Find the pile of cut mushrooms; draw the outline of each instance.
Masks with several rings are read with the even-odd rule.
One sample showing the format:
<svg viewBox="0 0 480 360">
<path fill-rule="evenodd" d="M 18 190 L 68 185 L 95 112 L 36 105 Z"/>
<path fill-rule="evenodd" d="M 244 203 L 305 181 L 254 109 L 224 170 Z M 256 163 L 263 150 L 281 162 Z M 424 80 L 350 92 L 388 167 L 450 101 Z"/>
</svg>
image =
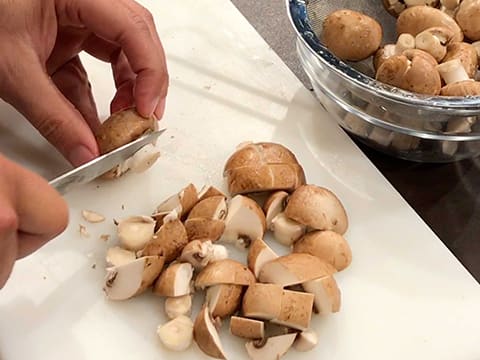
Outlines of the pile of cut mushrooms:
<svg viewBox="0 0 480 360">
<path fill-rule="evenodd" d="M 325 45 L 340 59 L 348 61 L 360 61 L 372 57 L 376 80 L 418 94 L 449 96 L 480 96 L 479 68 L 480 48 L 480 1 L 476 0 L 383 0 L 382 3 L 389 13 L 397 17 L 396 26 L 398 38 L 395 44 L 386 44 L 382 46 L 382 28 L 376 20 L 362 13 L 346 9 L 338 10 L 328 15 L 324 22 L 321 37 Z"/>
<path fill-rule="evenodd" d="M 127 300 L 152 289 L 153 293 L 165 299 L 164 313 L 170 320 L 158 327 L 157 331 L 161 344 L 173 351 L 185 351 L 194 341 L 204 353 L 214 358 L 225 359 L 227 355 L 222 345 L 220 327 L 228 321 L 230 335 L 244 339 L 246 352 L 251 359 L 267 360 L 280 358 L 292 347 L 299 351 L 309 351 L 317 345 L 317 335 L 311 325 L 312 314 L 327 315 L 340 311 L 341 295 L 333 274 L 346 268 L 352 261 L 351 250 L 343 235 L 347 231 L 348 223 L 347 214 L 340 200 L 329 189 L 306 183 L 304 170 L 292 152 L 278 143 L 242 143 L 225 163 L 224 173 L 228 194 L 213 186 L 206 186 L 199 191 L 195 185 L 189 184 L 159 204 L 150 215 L 134 215 L 117 222 L 118 245 L 108 249 L 106 256 L 107 265 L 104 291 L 109 300 Z M 273 238 L 285 247 L 287 255 L 278 256 L 269 245 L 265 235 L 270 230 Z M 232 247 L 245 252 L 245 264 L 229 257 Z M 192 314 L 193 296 L 203 296 L 203 305 L 197 314 Z"/>
</svg>

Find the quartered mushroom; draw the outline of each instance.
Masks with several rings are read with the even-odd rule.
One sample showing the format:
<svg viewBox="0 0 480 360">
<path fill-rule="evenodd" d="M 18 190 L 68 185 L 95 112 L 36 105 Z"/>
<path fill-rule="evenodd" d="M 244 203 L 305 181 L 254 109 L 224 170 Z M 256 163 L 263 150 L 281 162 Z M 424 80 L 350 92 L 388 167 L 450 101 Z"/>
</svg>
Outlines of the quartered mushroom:
<svg viewBox="0 0 480 360">
<path fill-rule="evenodd" d="M 194 324 L 193 333 L 194 339 L 197 344 L 202 351 L 206 354 L 214 358 L 225 359 L 226 357 L 218 332 L 211 317 L 210 312 L 207 306 L 203 306 L 201 310 L 197 316 Z"/>
<path fill-rule="evenodd" d="M 348 220 L 346 212 L 341 202 L 335 194 L 328 189 L 314 185 L 305 185 L 298 188 L 290 197 L 285 209 L 285 215 L 289 218 L 309 227 L 313 229 L 322 230 L 332 230 L 341 234 L 345 233 L 348 227 Z"/>
<path fill-rule="evenodd" d="M 122 265 L 107 268 L 107 272 L 105 280 L 104 290 L 107 297 L 112 300 L 126 300 L 143 292 L 150 286 L 151 286 L 162 270 L 164 263 L 164 258 L 161 256 L 144 256 L 133 261 Z"/>
<path fill-rule="evenodd" d="M 334 313 L 340 311 L 341 301 L 341 294 L 337 284 L 333 276 L 324 277 L 308 281 L 302 284 L 305 291 L 314 295 L 314 299 L 315 309 L 318 314 L 322 315 Z"/>
<path fill-rule="evenodd" d="M 311 319 L 314 300 L 314 294 L 289 290 L 283 290 L 281 298 L 281 308 L 278 316 L 271 320 L 274 323 L 298 330 L 303 331 L 309 328 Z"/>
<path fill-rule="evenodd" d="M 247 259 L 247 264 L 250 270 L 254 273 L 255 277 L 258 277 L 261 269 L 264 265 L 266 263 L 279 257 L 261 238 L 256 238 L 252 243 L 249 249 Z"/>
<path fill-rule="evenodd" d="M 306 234 L 298 241 L 293 245 L 293 253 L 307 253 L 317 257 L 329 263 L 336 268 L 338 272 L 349 266 L 352 260 L 352 253 L 349 245 L 342 235 L 332 231 L 327 230 L 325 231 L 313 231 Z"/>
<path fill-rule="evenodd" d="M 225 196 L 221 195 L 217 195 L 208 197 L 196 203 L 189 213 L 187 220 L 195 218 L 202 218 L 224 220 L 227 214 L 227 204 Z"/>
<path fill-rule="evenodd" d="M 201 241 L 203 240 L 193 240 L 188 243 L 183 249 L 178 261 L 186 262 L 190 263 L 197 271 L 202 269 L 211 262 L 226 259 L 228 258 L 228 250 L 222 245 L 214 244 L 209 240 Z"/>
<path fill-rule="evenodd" d="M 296 337 L 296 333 L 287 334 L 271 337 L 265 339 L 259 340 L 255 340 L 247 342 L 245 346 L 250 359 L 255 360 L 277 360 L 288 352 L 288 351 L 292 346 Z"/>
<path fill-rule="evenodd" d="M 265 215 L 267 228 L 271 229 L 270 228 L 272 221 L 272 219 L 284 210 L 289 194 L 284 191 L 276 191 L 271 194 L 264 203 L 263 208 Z"/>
<path fill-rule="evenodd" d="M 194 325 L 192 320 L 188 317 L 184 315 L 181 315 L 177 317 L 162 325 L 157 328 L 157 333 L 163 345 L 168 349 L 174 351 L 184 351 L 189 348 L 192 342 L 193 338 L 193 329 Z"/>
<path fill-rule="evenodd" d="M 167 263 L 171 262 L 179 257 L 183 249 L 188 244 L 188 239 L 186 230 L 182 222 L 177 217 L 173 217 L 167 221 L 164 221 L 163 225 L 159 229 L 145 246 L 141 252 L 142 255 L 163 255 Z"/>
<path fill-rule="evenodd" d="M 133 251 L 127 250 L 117 246 L 107 249 L 106 260 L 107 266 L 120 266 L 132 262 L 136 259 L 136 255 Z"/>
<path fill-rule="evenodd" d="M 256 284 L 250 285 L 245 292 L 242 302 L 242 314 L 247 317 L 264 320 L 271 320 L 279 317 L 281 312 L 283 288 L 277 284 L 257 283 Z"/>
<path fill-rule="evenodd" d="M 192 295 L 188 294 L 184 295 L 175 297 L 166 297 L 164 306 L 165 312 L 168 318 L 173 319 L 183 315 L 190 316 L 192 308 Z"/>
<path fill-rule="evenodd" d="M 208 239 L 213 242 L 217 241 L 221 238 L 225 231 L 226 225 L 224 220 L 203 218 L 190 218 L 185 221 L 185 227 L 189 241 L 201 239 Z"/>
<path fill-rule="evenodd" d="M 227 284 L 248 286 L 255 283 L 256 281 L 254 274 L 243 264 L 237 261 L 230 259 L 225 259 L 210 263 L 198 274 L 195 280 L 195 287 L 201 289 L 220 284 Z"/>
<path fill-rule="evenodd" d="M 198 194 L 195 186 L 191 183 L 177 193 L 171 196 L 162 202 L 155 210 L 154 214 L 152 215 L 160 224 L 164 216 L 175 210 L 181 219 L 188 214 L 188 213 L 198 201 Z"/>
<path fill-rule="evenodd" d="M 211 286 L 206 289 L 206 297 L 205 302 L 210 310 L 213 318 L 224 318 L 235 313 L 241 304 L 243 289 L 243 285 L 221 284 Z"/>
<path fill-rule="evenodd" d="M 287 217 L 285 213 L 283 212 L 274 217 L 271 224 L 270 229 L 272 231 L 274 239 L 281 244 L 287 246 L 291 246 L 299 239 L 304 235 L 307 229 L 307 226 L 300 223 Z"/>
<path fill-rule="evenodd" d="M 293 348 L 297 351 L 301 352 L 305 352 L 313 350 L 317 345 L 318 343 L 318 336 L 316 332 L 311 329 L 307 329 L 297 334 L 296 338 L 293 344 Z"/>
<path fill-rule="evenodd" d="M 266 228 L 266 223 L 265 216 L 261 208 L 254 200 L 242 195 L 237 195 L 231 199 L 228 205 L 228 212 L 225 221 L 225 230 L 221 238 L 222 241 L 229 243 L 233 243 L 242 247 L 248 247 L 254 239 L 263 238 Z"/>
<path fill-rule="evenodd" d="M 220 190 L 213 186 L 203 186 L 201 190 L 198 193 L 198 201 L 201 201 L 209 197 L 216 196 L 222 196 L 225 198 L 227 198 L 227 196 Z"/>
<path fill-rule="evenodd" d="M 265 337 L 265 325 L 263 321 L 241 317 L 235 316 L 230 317 L 230 333 L 235 336 L 247 339 L 253 339 L 251 340 L 262 339 Z"/>
<path fill-rule="evenodd" d="M 165 269 L 163 271 L 155 282 L 153 290 L 155 294 L 168 297 L 175 297 L 189 295 L 192 291 L 193 266 L 188 263 L 172 263 Z"/>
<path fill-rule="evenodd" d="M 302 253 L 294 253 L 279 257 L 265 264 L 262 268 L 259 274 L 259 281 L 265 283 L 271 283 L 280 285 L 282 287 L 290 286 L 300 284 L 313 279 L 320 278 L 330 275 L 336 272 L 336 270 L 333 266 L 313 255 Z"/>
<path fill-rule="evenodd" d="M 136 251 L 143 249 L 147 243 L 151 240 L 154 234 L 155 220 L 148 216 L 132 216 L 118 221 L 117 230 L 117 235 L 122 246 L 126 249 Z"/>
</svg>

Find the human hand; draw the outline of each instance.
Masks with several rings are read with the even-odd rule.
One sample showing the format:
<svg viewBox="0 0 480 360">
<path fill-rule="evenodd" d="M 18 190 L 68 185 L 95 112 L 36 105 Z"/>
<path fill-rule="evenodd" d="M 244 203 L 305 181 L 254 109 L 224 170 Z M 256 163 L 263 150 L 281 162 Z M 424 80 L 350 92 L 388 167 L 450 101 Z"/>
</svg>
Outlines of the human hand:
<svg viewBox="0 0 480 360">
<path fill-rule="evenodd" d="M 0 0 L 0 96 L 19 111 L 75 166 L 90 160 L 98 155 L 98 149 L 93 133 L 99 122 L 87 75 L 77 55 L 83 50 L 96 57 L 111 64 L 117 92 L 111 104 L 111 112 L 135 105 L 142 116 L 149 116 L 154 113 L 158 119 L 163 115 L 168 84 L 168 77 L 163 49 L 150 13 L 132 0 Z"/>
<path fill-rule="evenodd" d="M 68 220 L 68 209 L 64 200 L 44 179 L 8 160 L 0 155 L 0 288 L 2 288 L 10 274 L 15 261 L 31 253 L 62 232 L 66 227 Z"/>
</svg>

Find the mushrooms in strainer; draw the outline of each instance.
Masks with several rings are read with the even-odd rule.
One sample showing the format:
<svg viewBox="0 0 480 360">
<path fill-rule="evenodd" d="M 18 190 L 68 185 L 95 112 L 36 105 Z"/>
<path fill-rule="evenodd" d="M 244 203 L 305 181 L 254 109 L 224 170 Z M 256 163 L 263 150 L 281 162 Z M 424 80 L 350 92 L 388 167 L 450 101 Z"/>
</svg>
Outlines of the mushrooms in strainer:
<svg viewBox="0 0 480 360">
<path fill-rule="evenodd" d="M 383 33 L 381 26 L 376 20 L 362 13 L 351 10 L 341 9 L 331 13 L 324 19 L 321 37 L 326 47 L 341 60 L 355 61 L 359 61 L 367 58 L 377 51 L 382 41 Z"/>
<path fill-rule="evenodd" d="M 228 212 L 225 221 L 225 230 L 220 240 L 230 243 L 238 244 L 244 247 L 248 247 L 254 239 L 262 238 L 266 229 L 266 223 L 265 216 L 261 208 L 254 200 L 242 195 L 237 195 L 231 199 L 228 205 Z"/>
<path fill-rule="evenodd" d="M 143 292 L 150 286 L 151 286 L 162 270 L 164 263 L 164 258 L 161 256 L 145 256 L 128 263 L 122 265 L 107 268 L 107 272 L 105 280 L 104 290 L 107 297 L 112 300 L 126 300 Z"/>
<path fill-rule="evenodd" d="M 256 238 L 252 243 L 249 249 L 247 259 L 247 263 L 250 270 L 254 273 L 255 277 L 258 277 L 261 269 L 264 265 L 266 263 L 279 257 L 261 238 Z"/>
<path fill-rule="evenodd" d="M 476 41 L 480 40 L 480 1 L 476 0 L 463 0 L 459 5 L 455 15 L 455 19 L 465 35 L 468 39 L 472 41 Z"/>
<path fill-rule="evenodd" d="M 230 317 L 230 333 L 235 336 L 247 339 L 251 339 L 254 340 L 259 339 L 263 339 L 265 335 L 265 329 L 264 322 L 262 321 L 235 316 Z"/>
<path fill-rule="evenodd" d="M 210 310 L 213 318 L 224 318 L 235 313 L 239 307 L 241 302 L 243 289 L 243 285 L 224 284 L 212 285 L 206 289 L 206 295 L 205 302 Z"/>
<path fill-rule="evenodd" d="M 348 220 L 347 215 L 342 203 L 334 193 L 325 188 L 314 185 L 305 185 L 298 188 L 290 197 L 285 209 L 285 215 L 289 218 L 309 227 L 313 229 L 322 230 L 332 230 L 341 234 L 345 233 L 348 227 Z"/>
<path fill-rule="evenodd" d="M 178 261 L 186 262 L 191 263 L 195 270 L 200 270 L 202 269 L 211 262 L 226 259 L 228 258 L 228 251 L 225 246 L 214 244 L 209 240 L 204 241 L 200 240 L 193 240 L 184 247 Z"/>
<path fill-rule="evenodd" d="M 447 47 L 447 53 L 443 60 L 445 62 L 455 59 L 459 59 L 463 66 L 468 76 L 473 79 L 477 73 L 478 67 L 478 59 L 477 52 L 474 46 L 471 44 L 463 42 L 456 42 L 450 43 Z"/>
<path fill-rule="evenodd" d="M 192 295 L 189 294 L 175 297 L 167 297 L 165 300 L 164 307 L 166 315 L 171 319 L 178 317 L 183 315 L 190 316 L 192 308 Z"/>
<path fill-rule="evenodd" d="M 433 56 L 437 62 L 441 62 L 444 58 L 447 53 L 447 46 L 450 42 L 453 37 L 453 31 L 446 27 L 433 27 L 424 30 L 416 35 L 415 40 L 415 48 L 427 52 Z"/>
<path fill-rule="evenodd" d="M 401 55 L 405 50 L 414 49 L 415 47 L 415 37 L 410 34 L 404 33 L 399 36 L 397 40 L 396 44 L 387 44 L 376 51 L 376 52 L 373 58 L 373 63 L 375 71 L 377 71 L 384 61 L 388 58 L 395 55 Z"/>
<path fill-rule="evenodd" d="M 398 17 L 402 11 L 409 7 L 420 5 L 424 5 L 432 7 L 437 7 L 439 0 L 382 0 L 383 4 L 386 10 L 393 16 Z"/>
<path fill-rule="evenodd" d="M 211 317 L 208 307 L 204 305 L 200 312 L 198 314 L 194 323 L 193 335 L 195 341 L 201 350 L 206 354 L 214 358 L 225 359 L 226 357 L 218 332 Z"/>
<path fill-rule="evenodd" d="M 145 216 L 132 216 L 118 222 L 117 229 L 117 234 L 121 245 L 126 249 L 136 251 L 143 249 L 147 243 L 151 240 L 154 234 L 155 222 L 151 217 Z"/>
<path fill-rule="evenodd" d="M 256 281 L 254 274 L 243 264 L 235 260 L 229 259 L 225 259 L 209 263 L 198 275 L 195 280 L 195 288 L 204 289 L 211 286 L 221 284 L 228 284 L 248 286 L 255 283 Z"/>
<path fill-rule="evenodd" d="M 277 360 L 285 354 L 291 347 L 296 337 L 296 333 L 290 333 L 288 334 L 275 336 L 260 340 L 255 340 L 247 342 L 245 346 L 250 359 L 255 360 Z"/>
<path fill-rule="evenodd" d="M 181 315 L 177 317 L 162 325 L 157 328 L 157 333 L 163 345 L 168 349 L 174 351 L 183 351 L 190 347 L 193 339 L 193 321 L 188 317 L 184 315 Z"/>
<path fill-rule="evenodd" d="M 192 288 L 193 268 L 191 264 L 187 263 L 171 263 L 160 275 L 154 285 L 153 292 L 158 295 L 169 297 L 176 297 L 192 294 Z"/>
</svg>

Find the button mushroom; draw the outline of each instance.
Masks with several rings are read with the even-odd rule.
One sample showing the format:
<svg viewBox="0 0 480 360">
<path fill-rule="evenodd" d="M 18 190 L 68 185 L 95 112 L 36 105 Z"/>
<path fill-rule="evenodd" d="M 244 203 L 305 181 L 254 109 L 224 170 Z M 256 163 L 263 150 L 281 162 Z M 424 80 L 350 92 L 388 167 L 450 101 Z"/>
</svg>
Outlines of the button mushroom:
<svg viewBox="0 0 480 360">
<path fill-rule="evenodd" d="M 431 27 L 433 28 L 428 28 L 417 34 L 415 38 L 415 48 L 427 52 L 433 56 L 437 62 L 441 62 L 444 58 L 447 53 L 447 46 L 450 42 L 454 35 L 452 30 L 446 27 Z"/>
<path fill-rule="evenodd" d="M 262 321 L 235 316 L 230 317 L 230 333 L 235 336 L 247 339 L 252 339 L 254 340 L 259 339 L 263 339 L 265 335 L 264 322 Z"/>
<path fill-rule="evenodd" d="M 245 346 L 250 359 L 255 360 L 277 360 L 286 353 L 291 347 L 296 337 L 296 333 L 287 334 L 272 337 L 262 340 L 256 340 L 247 342 Z"/>
<path fill-rule="evenodd" d="M 231 259 L 225 259 L 210 263 L 198 274 L 195 280 L 195 288 L 204 289 L 211 286 L 219 284 L 228 284 L 248 286 L 256 282 L 255 276 L 253 274 L 246 266 L 239 262 Z"/>
<path fill-rule="evenodd" d="M 437 66 L 437 70 L 444 81 L 447 85 L 458 82 L 470 79 L 467 73 L 460 60 L 461 59 L 455 58 L 457 59 L 450 60 L 442 63 Z"/>
<path fill-rule="evenodd" d="M 214 358 L 225 359 L 226 357 L 225 353 L 222 346 L 218 332 L 212 320 L 208 307 L 204 306 L 198 314 L 194 323 L 193 334 L 194 339 L 197 344 L 202 351 L 206 354 Z"/>
<path fill-rule="evenodd" d="M 262 239 L 258 238 L 253 241 L 250 247 L 247 258 L 247 263 L 250 270 L 254 273 L 255 277 L 258 277 L 260 271 L 264 264 L 279 257 Z"/>
<path fill-rule="evenodd" d="M 174 297 L 189 295 L 192 291 L 192 286 L 193 268 L 191 264 L 187 263 L 171 263 L 160 275 L 154 285 L 154 293 L 161 296 Z"/>
<path fill-rule="evenodd" d="M 157 334 L 165 347 L 170 350 L 175 351 L 183 351 L 190 347 L 193 339 L 193 323 L 191 319 L 186 316 L 182 315 L 177 317 L 163 325 L 159 326 L 157 330 Z"/>
<path fill-rule="evenodd" d="M 399 36 L 397 40 L 396 44 L 388 44 L 377 50 L 373 58 L 373 63 L 375 71 L 381 66 L 384 60 L 392 56 L 396 55 L 400 55 L 406 50 L 415 48 L 415 37 L 410 34 L 404 33 Z"/>
<path fill-rule="evenodd" d="M 478 66 L 478 58 L 476 50 L 474 46 L 470 44 L 463 42 L 456 42 L 450 43 L 447 47 L 447 53 L 443 60 L 445 62 L 455 59 L 459 59 L 463 66 L 469 78 L 474 78 L 477 72 Z"/>
<path fill-rule="evenodd" d="M 466 37 L 472 41 L 480 40 L 480 1 L 476 0 L 463 0 L 458 7 L 455 16 L 456 21 L 462 30 Z"/>
<path fill-rule="evenodd" d="M 220 239 L 225 229 L 225 224 L 224 220 L 227 214 L 227 204 L 224 196 L 219 195 L 217 196 L 212 196 L 198 202 L 191 210 L 185 223 L 187 234 L 190 241 L 198 239 L 209 239 L 214 242 Z"/>
<path fill-rule="evenodd" d="M 349 266 L 352 260 L 352 253 L 349 245 L 342 235 L 339 234 L 332 231 L 314 231 L 306 234 L 293 245 L 293 253 L 307 253 L 316 256 L 332 265 L 339 271 L 344 269 Z"/>
<path fill-rule="evenodd" d="M 402 11 L 409 7 L 420 5 L 424 5 L 432 7 L 437 7 L 439 0 L 382 0 L 383 4 L 386 10 L 393 16 L 398 17 Z"/>
</svg>

